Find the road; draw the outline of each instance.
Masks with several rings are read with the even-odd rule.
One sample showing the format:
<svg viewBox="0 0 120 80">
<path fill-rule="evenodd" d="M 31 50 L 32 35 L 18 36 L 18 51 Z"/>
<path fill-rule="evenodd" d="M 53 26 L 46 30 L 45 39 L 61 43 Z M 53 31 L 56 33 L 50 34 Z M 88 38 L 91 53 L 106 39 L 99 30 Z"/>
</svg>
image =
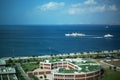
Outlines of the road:
<svg viewBox="0 0 120 80">
<path fill-rule="evenodd" d="M 19 70 L 21 74 L 24 78 L 26 80 L 30 80 L 30 79 L 23 69 L 22 68 L 20 64 L 21 63 L 16 63 L 16 66 L 18 70 Z"/>
</svg>

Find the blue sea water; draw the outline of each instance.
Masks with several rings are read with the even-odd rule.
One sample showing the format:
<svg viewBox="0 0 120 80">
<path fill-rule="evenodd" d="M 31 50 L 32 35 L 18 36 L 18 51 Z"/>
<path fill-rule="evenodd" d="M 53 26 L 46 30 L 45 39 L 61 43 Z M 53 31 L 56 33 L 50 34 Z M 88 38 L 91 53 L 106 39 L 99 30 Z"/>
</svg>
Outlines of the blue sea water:
<svg viewBox="0 0 120 80">
<path fill-rule="evenodd" d="M 91 51 L 111 50 L 120 49 L 120 26 L 116 25 L 109 25 L 107 29 L 106 26 L 108 25 L 1 25 L 0 28 L 0 57 L 19 56 L 36 56 L 52 54 L 60 54 L 76 52 Z M 80 37 L 66 37 L 65 34 L 68 33 L 72 33 L 75 32 L 86 34 L 86 36 Z M 115 36 L 111 38 L 106 38 L 102 37 L 106 34 L 111 34 Z"/>
</svg>

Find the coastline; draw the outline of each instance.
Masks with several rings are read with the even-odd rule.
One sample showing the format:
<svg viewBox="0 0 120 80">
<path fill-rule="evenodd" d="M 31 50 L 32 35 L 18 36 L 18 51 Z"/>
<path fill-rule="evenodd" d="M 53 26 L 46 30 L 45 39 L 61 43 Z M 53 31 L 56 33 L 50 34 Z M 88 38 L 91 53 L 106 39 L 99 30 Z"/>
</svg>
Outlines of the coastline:
<svg viewBox="0 0 120 80">
<path fill-rule="evenodd" d="M 58 54 L 47 55 L 39 56 L 23 56 L 9 57 L 3 57 L 0 59 L 7 60 L 12 59 L 12 60 L 25 59 L 38 58 L 51 58 L 52 56 L 55 57 L 64 57 L 68 56 L 81 55 L 88 55 L 101 54 L 106 54 L 111 53 L 109 54 L 114 53 L 119 53 L 120 51 L 120 49 L 116 50 L 111 50 L 97 51 L 83 52 L 70 53 Z"/>
<path fill-rule="evenodd" d="M 30 78 L 32 77 L 30 76 L 28 77 L 28 76 L 27 72 L 31 71 L 29 72 L 31 73 L 29 74 L 34 74 L 34 77 L 36 77 L 35 73 L 36 74 L 38 74 L 38 72 L 40 73 L 38 69 L 38 71 L 34 71 L 35 70 L 37 70 L 37 68 L 42 68 L 39 66 L 40 62 L 42 62 L 46 60 L 50 60 L 61 59 L 68 59 L 66 58 L 72 59 L 76 59 L 76 60 L 84 58 L 85 59 L 91 60 L 97 63 L 101 64 L 101 65 L 105 70 L 109 70 L 109 66 L 110 68 L 109 64 L 107 68 L 106 69 L 104 65 L 106 65 L 106 64 L 101 62 L 101 60 L 109 60 L 118 59 L 116 58 L 120 59 L 119 54 L 120 54 L 120 49 L 118 50 L 111 50 L 107 51 L 109 50 L 102 51 L 86 52 L 79 52 L 75 53 L 63 54 L 52 55 L 36 56 L 32 56 L 16 57 L 4 57 L 0 59 L 7 61 L 6 62 L 7 64 L 13 67 L 16 66 L 17 68 L 15 69 L 19 71 L 16 73 L 21 73 L 23 79 L 24 76 L 24 79 L 26 78 L 27 75 L 28 78 Z M 93 57 L 97 55 L 98 56 L 105 56 L 105 57 L 103 58 L 95 58 Z M 107 59 L 107 57 L 108 55 L 110 56 L 114 56 L 118 55 L 115 59 L 115 57 L 113 58 L 114 57 L 109 58 L 109 56 Z M 113 73 L 112 71 L 114 70 L 114 66 L 112 66 L 112 68 L 113 70 L 109 71 Z M 116 67 L 116 71 L 120 70 L 118 69 L 120 68 Z M 118 72 L 114 72 L 114 75 L 118 74 L 116 73 Z M 87 73 L 91 75 L 94 73 Z M 48 72 L 46 73 L 50 72 L 48 71 L 44 72 L 43 70 L 44 73 Z M 105 73 L 109 73 L 108 71 Z M 39 74 L 38 77 L 40 77 Z M 20 70 L 18 69 L 21 68 Z M 58 74 L 54 75 L 55 76 Z M 118 75 L 117 77 L 119 78 Z M 19 67 L 18 65 L 19 63 Z M 33 73 L 31 72 L 33 71 Z M 97 73 L 96 71 L 95 73 Z M 25 77 L 24 75 L 25 75 L 26 75 Z M 106 78 L 105 76 L 104 78 Z M 107 80 L 109 80 L 108 78 Z M 107 56 L 106 56 L 105 55 L 107 55 Z"/>
</svg>

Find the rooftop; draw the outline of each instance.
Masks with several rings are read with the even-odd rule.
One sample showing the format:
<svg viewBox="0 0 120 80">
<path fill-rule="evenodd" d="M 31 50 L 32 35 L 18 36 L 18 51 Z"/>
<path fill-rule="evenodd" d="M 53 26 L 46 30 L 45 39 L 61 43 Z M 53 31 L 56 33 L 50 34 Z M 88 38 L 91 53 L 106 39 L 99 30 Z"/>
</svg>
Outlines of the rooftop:
<svg viewBox="0 0 120 80">
<path fill-rule="evenodd" d="M 79 66 L 81 68 L 80 72 L 87 72 L 96 71 L 100 69 L 101 67 L 98 65 L 91 65 L 93 66 L 89 65 L 83 65 Z"/>
<path fill-rule="evenodd" d="M 93 61 L 89 59 L 67 59 L 63 60 L 53 60 L 53 62 L 55 62 L 59 61 L 57 62 L 62 61 L 66 61 L 70 63 L 71 64 L 75 65 L 77 68 L 75 69 L 70 69 L 62 68 L 58 68 L 57 71 L 59 73 L 80 73 L 91 72 L 96 71 L 101 69 L 101 65 L 100 64 Z"/>
<path fill-rule="evenodd" d="M 60 68 L 59 67 L 58 73 L 73 73 L 77 70 L 72 69 Z"/>
<path fill-rule="evenodd" d="M 16 72 L 15 68 L 10 67 L 6 67 L 4 68 L 0 68 L 0 74 L 7 74 L 16 73 Z"/>
<path fill-rule="evenodd" d="M 54 63 L 66 61 L 65 59 L 53 59 L 51 60 L 45 60 L 44 64 L 45 63 Z"/>
</svg>

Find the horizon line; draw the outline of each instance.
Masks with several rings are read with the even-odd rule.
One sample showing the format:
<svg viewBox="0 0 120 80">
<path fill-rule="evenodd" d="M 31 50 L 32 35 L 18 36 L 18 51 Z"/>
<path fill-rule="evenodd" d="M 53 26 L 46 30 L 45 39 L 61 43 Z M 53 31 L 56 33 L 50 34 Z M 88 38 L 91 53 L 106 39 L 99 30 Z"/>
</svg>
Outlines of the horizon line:
<svg viewBox="0 0 120 80">
<path fill-rule="evenodd" d="M 4 25 L 8 26 L 12 26 L 17 25 L 19 26 L 24 25 L 29 26 L 32 25 L 30 26 L 35 25 L 39 25 L 37 26 L 42 25 L 104 25 L 108 26 L 115 25 L 120 25 L 120 24 L 0 24 L 0 26 L 6 26 Z"/>
</svg>

